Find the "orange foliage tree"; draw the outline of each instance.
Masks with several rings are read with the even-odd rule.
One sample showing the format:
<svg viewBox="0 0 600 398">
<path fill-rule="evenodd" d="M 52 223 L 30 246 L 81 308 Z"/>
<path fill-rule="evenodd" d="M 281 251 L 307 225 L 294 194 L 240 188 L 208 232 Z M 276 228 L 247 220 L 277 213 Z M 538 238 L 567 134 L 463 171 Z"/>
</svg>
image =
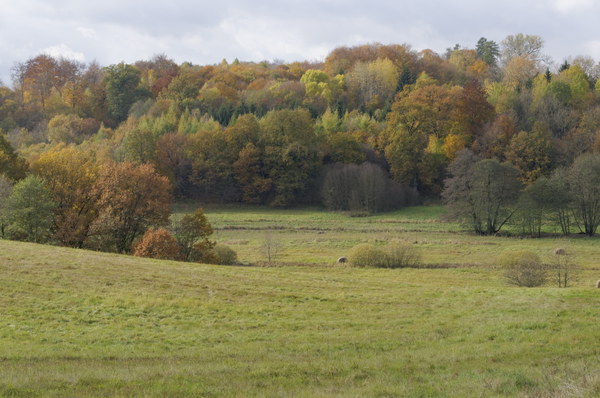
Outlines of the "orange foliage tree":
<svg viewBox="0 0 600 398">
<path fill-rule="evenodd" d="M 171 200 L 171 189 L 168 179 L 157 174 L 151 165 L 141 165 L 137 166 L 128 162 L 122 163 L 110 163 L 101 167 L 99 178 L 93 190 L 98 196 L 99 217 L 96 221 L 96 230 L 106 236 L 106 240 L 111 240 L 117 252 L 128 252 L 135 239 L 150 227 L 168 224 Z"/>
<path fill-rule="evenodd" d="M 146 231 L 141 239 L 133 246 L 133 255 L 135 256 L 169 260 L 176 260 L 179 256 L 179 247 L 176 240 L 165 228 L 160 227 L 158 228 L 150 228 Z"/>
</svg>

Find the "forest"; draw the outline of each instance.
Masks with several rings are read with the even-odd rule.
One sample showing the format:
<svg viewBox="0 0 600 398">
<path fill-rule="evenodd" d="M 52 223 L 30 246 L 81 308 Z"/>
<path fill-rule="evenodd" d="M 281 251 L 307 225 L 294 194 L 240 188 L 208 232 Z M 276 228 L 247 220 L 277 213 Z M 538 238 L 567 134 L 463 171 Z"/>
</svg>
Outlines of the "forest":
<svg viewBox="0 0 600 398">
<path fill-rule="evenodd" d="M 460 219 L 476 234 L 497 234 L 507 222 L 516 223 L 524 235 L 541 236 L 548 224 L 562 233 L 595 234 L 600 221 L 600 115 L 600 65 L 590 56 L 579 56 L 556 63 L 545 54 L 542 37 L 517 33 L 497 42 L 483 37 L 471 46 L 456 45 L 442 54 L 429 50 L 415 51 L 407 44 L 369 44 L 334 49 L 323 62 L 246 62 L 225 60 L 215 65 L 177 64 L 166 55 L 155 55 L 149 60 L 105 66 L 42 55 L 15 64 L 11 71 L 12 85 L 0 84 L 0 236 L 7 238 L 130 253 L 133 245 L 148 229 L 168 226 L 171 201 L 191 199 L 208 203 L 239 203 L 285 207 L 319 204 L 330 210 L 362 215 L 442 198 L 448 207 L 448 216 Z M 187 220 L 206 246 L 207 227 L 202 212 Z"/>
</svg>

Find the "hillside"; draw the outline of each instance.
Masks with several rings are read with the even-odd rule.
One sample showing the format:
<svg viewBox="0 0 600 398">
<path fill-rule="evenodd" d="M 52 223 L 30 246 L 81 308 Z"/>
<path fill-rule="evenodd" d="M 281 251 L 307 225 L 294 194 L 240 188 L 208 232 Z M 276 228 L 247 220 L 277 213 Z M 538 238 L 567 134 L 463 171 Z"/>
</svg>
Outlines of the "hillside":
<svg viewBox="0 0 600 398">
<path fill-rule="evenodd" d="M 600 340 L 596 337 L 600 290 L 584 287 L 566 289 L 505 287 L 497 271 L 481 268 L 380 270 L 343 267 L 291 267 L 269 268 L 211 266 L 151 260 L 0 240 L 0 396 L 455 396 L 597 396 L 600 392 Z"/>
</svg>

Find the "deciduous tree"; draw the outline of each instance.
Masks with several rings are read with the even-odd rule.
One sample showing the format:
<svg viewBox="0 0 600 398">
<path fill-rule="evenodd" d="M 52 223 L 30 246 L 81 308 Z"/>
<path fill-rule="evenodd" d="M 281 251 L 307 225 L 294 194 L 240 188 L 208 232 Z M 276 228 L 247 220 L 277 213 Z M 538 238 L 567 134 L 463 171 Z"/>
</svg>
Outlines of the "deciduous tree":
<svg viewBox="0 0 600 398">
<path fill-rule="evenodd" d="M 133 66 L 123 63 L 105 67 L 105 76 L 104 81 L 109 114 L 115 121 L 120 122 L 126 119 L 130 108 L 134 103 L 140 99 L 148 96 L 148 93 L 140 89 L 140 71 Z"/>
<path fill-rule="evenodd" d="M 182 259 L 190 262 L 194 254 L 194 248 L 198 250 L 202 249 L 211 250 L 215 244 L 207 238 L 213 233 L 212 227 L 205 215 L 203 209 L 199 208 L 194 213 L 183 216 L 180 220 L 175 222 L 173 226 L 173 232 L 179 246 Z"/>
<path fill-rule="evenodd" d="M 574 219 L 581 231 L 590 236 L 594 235 L 600 223 L 600 155 L 587 153 L 578 157 L 568 171 L 568 188 L 571 194 L 574 213 Z"/>
<path fill-rule="evenodd" d="M 34 242 L 39 243 L 47 241 L 50 237 L 50 230 L 53 222 L 54 210 L 56 205 L 52 198 L 52 193 L 46 186 L 41 178 L 35 176 L 29 176 L 15 184 L 10 195 L 7 200 L 5 209 L 7 224 L 6 230 L 9 237 L 14 239 Z"/>
<path fill-rule="evenodd" d="M 138 242 L 134 244 L 133 253 L 134 256 L 168 260 L 175 260 L 179 258 L 179 247 L 176 240 L 165 228 L 160 227 L 158 228 L 149 228 Z"/>
<path fill-rule="evenodd" d="M 28 167 L 27 162 L 16 153 L 9 142 L 5 138 L 1 130 L 0 132 L 0 176 L 4 176 L 13 181 L 19 180 L 25 177 Z"/>
<path fill-rule="evenodd" d="M 539 122 L 535 124 L 532 132 L 528 132 L 522 131 L 512 137 L 509 147 L 506 152 L 506 160 L 520 170 L 520 178 L 523 183 L 528 184 L 533 182 L 542 175 L 549 175 L 554 165 L 555 155 L 555 150 L 550 132 L 546 125 Z"/>
<path fill-rule="evenodd" d="M 41 154 L 38 159 L 33 162 L 31 166 L 33 173 L 41 177 L 52 194 L 52 198 L 56 205 L 55 214 L 52 230 L 55 239 L 63 245 L 81 248 L 89 237 L 91 227 L 98 214 L 97 201 L 97 196 L 92 188 L 98 179 L 98 166 L 94 160 L 93 154 L 85 152 L 72 146 L 57 146 Z"/>
<path fill-rule="evenodd" d="M 510 166 L 491 159 L 478 160 L 470 150 L 462 150 L 448 168 L 452 176 L 445 181 L 445 187 L 442 195 L 447 204 L 451 216 L 464 222 L 477 234 L 488 235 L 497 233 L 513 215 L 516 209 L 515 205 L 521 188 L 517 170 Z"/>
<path fill-rule="evenodd" d="M 98 198 L 99 216 L 95 223 L 95 231 L 103 234 L 105 239 L 110 242 L 118 253 L 129 252 L 135 239 L 150 227 L 166 225 L 170 214 L 171 192 L 168 179 L 157 174 L 151 165 L 141 165 L 137 166 L 128 162 L 123 163 L 110 163 L 101 167 L 98 180 L 93 189 Z"/>
</svg>

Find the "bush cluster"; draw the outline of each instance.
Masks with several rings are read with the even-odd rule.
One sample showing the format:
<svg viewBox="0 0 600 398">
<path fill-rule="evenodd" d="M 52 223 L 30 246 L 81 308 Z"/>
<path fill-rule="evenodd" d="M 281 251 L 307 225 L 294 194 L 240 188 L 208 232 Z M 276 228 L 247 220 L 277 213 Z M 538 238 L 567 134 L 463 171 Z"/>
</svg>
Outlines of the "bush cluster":
<svg viewBox="0 0 600 398">
<path fill-rule="evenodd" d="M 226 245 L 221 244 L 217 244 L 214 248 L 215 264 L 224 265 L 233 265 L 237 264 L 237 253 L 230 247 Z"/>
<path fill-rule="evenodd" d="M 237 263 L 237 253 L 229 247 L 224 245 L 216 245 L 215 241 L 211 241 L 207 238 L 213 233 L 212 227 L 208 221 L 202 209 L 197 209 L 194 213 L 186 215 L 172 225 L 172 233 L 164 228 L 149 228 L 142 237 L 133 246 L 133 252 L 134 256 L 205 263 L 225 265 L 232 265 Z"/>
<path fill-rule="evenodd" d="M 372 244 L 364 243 L 353 247 L 348 257 L 350 264 L 361 267 L 395 268 L 410 267 L 418 267 L 421 263 L 421 254 L 416 248 L 406 244 L 398 243 L 393 243 L 389 244 L 385 247 L 377 247 Z"/>
</svg>

